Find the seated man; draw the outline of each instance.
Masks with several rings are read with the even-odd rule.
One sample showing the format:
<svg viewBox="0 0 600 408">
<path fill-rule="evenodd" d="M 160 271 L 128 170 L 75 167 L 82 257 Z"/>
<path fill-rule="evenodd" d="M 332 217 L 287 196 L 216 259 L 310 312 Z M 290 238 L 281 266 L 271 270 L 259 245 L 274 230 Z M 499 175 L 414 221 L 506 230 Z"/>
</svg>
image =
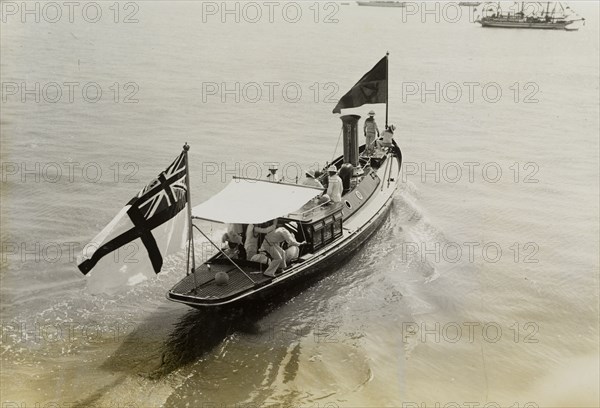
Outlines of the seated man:
<svg viewBox="0 0 600 408">
<path fill-rule="evenodd" d="M 246 237 L 244 247 L 246 253 L 246 257 L 250 260 L 253 256 L 257 254 L 258 248 L 258 243 L 259 233 L 255 229 L 254 224 L 248 224 L 246 231 Z"/>
<path fill-rule="evenodd" d="M 307 170 L 305 174 L 307 175 L 304 181 L 303 179 L 302 185 L 316 188 L 324 190 L 322 183 L 317 179 L 317 171 L 311 170 Z M 315 197 L 310 200 L 301 207 L 297 212 L 301 213 L 305 213 L 321 204 L 320 195 L 315 194 Z"/>
<path fill-rule="evenodd" d="M 320 181 L 316 179 L 315 172 L 314 170 L 310 169 L 305 172 L 306 176 L 306 178 L 302 183 L 302 185 L 319 188 L 322 189 L 324 188 Z"/>
<path fill-rule="evenodd" d="M 300 254 L 300 250 L 299 246 L 295 245 L 285 242 L 283 245 L 285 249 L 286 261 L 288 264 L 297 260 Z M 293 236 L 297 237 L 299 230 L 299 226 L 297 222 L 293 221 L 285 224 L 284 226 Z"/>
<path fill-rule="evenodd" d="M 231 257 L 237 257 L 245 259 L 245 252 L 243 244 L 243 226 L 240 224 L 227 224 L 227 231 L 223 235 L 221 240 L 223 244 L 227 243 L 228 247 L 224 252 Z"/>
<path fill-rule="evenodd" d="M 390 125 L 382 134 L 382 138 L 380 138 L 377 142 L 377 146 L 380 148 L 389 148 L 393 146 L 392 140 L 393 140 L 394 133 L 395 127 L 394 125 Z"/>
</svg>

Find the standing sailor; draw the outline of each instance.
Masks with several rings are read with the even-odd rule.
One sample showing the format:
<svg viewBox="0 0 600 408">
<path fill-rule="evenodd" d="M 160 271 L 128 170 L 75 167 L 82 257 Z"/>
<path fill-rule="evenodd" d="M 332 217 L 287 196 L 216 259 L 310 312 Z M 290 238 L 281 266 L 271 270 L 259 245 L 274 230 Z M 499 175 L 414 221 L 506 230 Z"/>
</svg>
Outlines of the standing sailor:
<svg viewBox="0 0 600 408">
<path fill-rule="evenodd" d="M 380 136 L 379 130 L 374 118 L 375 112 L 372 110 L 368 113 L 369 117 L 365 120 L 364 127 L 364 134 L 366 139 L 366 143 L 365 154 L 371 154 L 373 150 L 373 145 L 376 139 Z"/>
<path fill-rule="evenodd" d="M 343 184 L 341 178 L 337 174 L 337 169 L 335 165 L 331 165 L 328 169 L 329 176 L 328 183 L 327 194 L 331 200 L 335 203 L 341 202 L 341 198 L 343 191 Z"/>
</svg>

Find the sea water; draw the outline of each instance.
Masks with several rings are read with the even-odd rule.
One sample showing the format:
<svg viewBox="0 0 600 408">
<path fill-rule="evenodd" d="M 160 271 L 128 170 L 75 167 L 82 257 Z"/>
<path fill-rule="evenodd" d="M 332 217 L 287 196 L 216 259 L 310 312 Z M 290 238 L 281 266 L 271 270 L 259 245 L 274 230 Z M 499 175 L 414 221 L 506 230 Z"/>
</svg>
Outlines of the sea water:
<svg viewBox="0 0 600 408">
<path fill-rule="evenodd" d="M 146 1 L 73 6 L 28 3 L 30 14 L 21 9 L 25 3 L 4 2 L 1 37 L 2 107 L 2 403 L 53 405 L 166 407 L 255 405 L 352 407 L 389 406 L 491 406 L 595 406 L 598 402 L 598 133 L 599 125 L 598 4 L 580 2 L 571 4 L 587 21 L 578 32 L 482 29 L 464 7 L 457 19 L 448 4 L 411 4 L 411 11 L 329 3 L 245 3 Z M 127 201 L 174 159 L 185 142 L 189 143 L 192 201 L 198 204 L 220 190 L 233 175 L 265 176 L 272 161 L 293 183 L 307 168 L 320 168 L 341 152 L 339 119 L 331 113 L 336 101 L 389 50 L 389 122 L 397 126 L 395 138 L 403 150 L 403 176 L 388 220 L 347 263 L 283 303 L 259 306 L 242 317 L 198 311 L 165 300 L 165 292 L 184 275 L 185 256 L 175 255 L 156 279 L 113 294 L 92 295 L 76 266 L 77 252 L 111 220 Z M 381 131 L 385 122 L 384 104 L 348 110 L 364 117 L 373 108 Z"/>
</svg>

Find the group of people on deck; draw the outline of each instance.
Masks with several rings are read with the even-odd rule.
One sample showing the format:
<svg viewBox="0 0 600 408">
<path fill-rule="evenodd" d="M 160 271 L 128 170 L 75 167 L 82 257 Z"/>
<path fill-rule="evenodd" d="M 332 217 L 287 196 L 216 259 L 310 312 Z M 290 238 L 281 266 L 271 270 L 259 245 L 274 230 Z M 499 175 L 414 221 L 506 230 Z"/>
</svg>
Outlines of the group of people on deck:
<svg viewBox="0 0 600 408">
<path fill-rule="evenodd" d="M 239 259 L 244 259 L 263 264 L 268 264 L 268 268 L 263 273 L 265 276 L 274 277 L 277 270 L 282 270 L 287 269 L 290 263 L 298 259 L 300 253 L 299 246 L 306 244 L 306 241 L 298 242 L 290 230 L 298 227 L 296 223 L 289 223 L 281 227 L 277 227 L 278 220 L 276 219 L 266 223 L 256 225 L 252 224 L 248 224 L 244 235 L 244 226 L 241 224 L 227 224 L 227 231 L 223 234 L 222 243 L 227 243 L 229 247 L 229 254 Z M 287 248 L 282 248 L 285 243 Z"/>
<path fill-rule="evenodd" d="M 227 224 L 227 229 L 221 240 L 223 244 L 227 244 L 228 248 L 224 248 L 224 253 L 232 258 L 243 259 L 270 265 L 262 274 L 273 277 L 276 271 L 287 269 L 290 263 L 298 259 L 300 252 L 300 246 L 305 245 L 306 241 L 299 242 L 292 232 L 298 232 L 298 224 L 294 222 L 288 222 L 283 226 L 277 227 L 279 221 L 277 219 L 261 224 L 249 224 L 244 228 L 244 224 Z M 328 168 L 328 186 L 326 191 L 315 200 L 320 203 L 340 202 L 343 190 L 343 184 L 341 179 L 337 174 L 337 168 L 333 165 Z M 307 177 L 303 184 L 325 190 L 315 171 L 310 170 L 306 172 Z"/>
<path fill-rule="evenodd" d="M 227 243 L 229 247 L 225 252 L 235 258 L 248 260 L 269 265 L 263 274 L 274 278 L 276 271 L 287 269 L 290 263 L 298 259 L 300 252 L 299 246 L 306 245 L 306 241 L 298 242 L 292 231 L 297 232 L 298 224 L 289 221 L 285 226 L 277 227 L 279 221 L 276 219 L 269 222 L 255 225 L 251 224 L 227 224 L 227 230 L 222 237 L 222 243 Z M 375 112 L 370 110 L 369 115 L 364 124 L 364 133 L 366 140 L 364 155 L 370 156 L 374 153 L 376 148 L 382 149 L 392 147 L 395 125 L 390 125 L 380 134 L 375 118 Z M 321 204 L 330 202 L 337 203 L 341 202 L 343 191 L 343 183 L 334 164 L 327 168 L 327 190 L 320 196 L 314 199 L 316 203 Z M 320 180 L 322 173 L 312 170 L 308 170 L 303 185 L 326 190 Z"/>
</svg>

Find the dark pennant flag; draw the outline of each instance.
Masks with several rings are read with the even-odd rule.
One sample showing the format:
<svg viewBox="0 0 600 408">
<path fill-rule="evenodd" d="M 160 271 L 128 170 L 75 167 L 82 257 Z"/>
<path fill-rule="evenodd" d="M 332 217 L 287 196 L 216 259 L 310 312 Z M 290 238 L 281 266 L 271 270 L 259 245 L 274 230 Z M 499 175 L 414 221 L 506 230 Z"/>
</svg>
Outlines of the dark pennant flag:
<svg viewBox="0 0 600 408">
<path fill-rule="evenodd" d="M 359 107 L 365 104 L 387 103 L 388 93 L 387 62 L 387 56 L 385 56 L 351 88 L 351 90 L 344 95 L 333 110 L 333 113 L 341 113 L 341 109 Z"/>
</svg>

